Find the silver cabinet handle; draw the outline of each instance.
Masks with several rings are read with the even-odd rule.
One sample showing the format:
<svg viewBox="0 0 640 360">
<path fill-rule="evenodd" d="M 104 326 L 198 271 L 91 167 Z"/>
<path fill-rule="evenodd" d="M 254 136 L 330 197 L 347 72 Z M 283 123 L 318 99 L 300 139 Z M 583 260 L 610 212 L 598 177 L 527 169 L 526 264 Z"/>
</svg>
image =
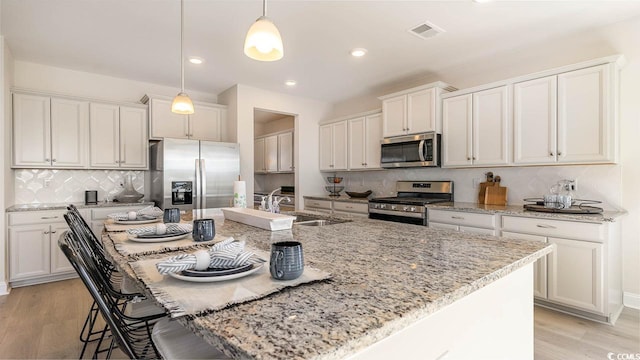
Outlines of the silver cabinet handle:
<svg viewBox="0 0 640 360">
<path fill-rule="evenodd" d="M 52 231 L 50 233 L 54 234 L 58 231 Z"/>
<path fill-rule="evenodd" d="M 41 217 L 41 219 L 56 219 L 59 217 L 57 216 L 45 216 Z"/>
<path fill-rule="evenodd" d="M 452 219 L 464 220 L 466 218 L 459 216 L 451 216 Z"/>
<path fill-rule="evenodd" d="M 536 226 L 540 228 L 552 229 L 556 229 L 556 227 L 551 225 L 549 225 L 537 224 Z"/>
</svg>

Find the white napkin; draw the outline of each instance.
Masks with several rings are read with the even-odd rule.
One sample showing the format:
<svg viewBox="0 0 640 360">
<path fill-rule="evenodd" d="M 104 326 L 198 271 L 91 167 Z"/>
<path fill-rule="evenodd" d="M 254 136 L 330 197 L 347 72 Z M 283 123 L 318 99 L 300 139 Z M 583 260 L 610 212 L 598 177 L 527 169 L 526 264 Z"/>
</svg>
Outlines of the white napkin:
<svg viewBox="0 0 640 360">
<path fill-rule="evenodd" d="M 148 206 L 135 212 L 137 216 L 146 215 L 150 216 L 159 217 L 163 215 L 163 210 L 157 207 L 152 206 Z M 107 216 L 114 220 L 128 220 L 128 212 L 121 212 L 119 213 L 114 213 Z"/>
<path fill-rule="evenodd" d="M 209 268 L 221 268 L 230 269 L 251 264 L 257 264 L 266 262 L 267 261 L 259 257 L 252 252 L 244 250 L 245 243 L 242 241 L 236 241 L 231 237 L 211 247 L 208 251 L 202 250 L 192 254 L 182 254 L 167 259 L 156 264 L 159 273 L 163 275 L 170 273 L 179 273 L 185 270 L 192 269 L 196 269 L 198 262 L 198 258 L 202 259 L 203 255 L 208 256 L 209 260 L 208 267 L 206 263 L 202 270 Z"/>
<path fill-rule="evenodd" d="M 166 227 L 166 234 L 179 233 L 191 232 L 193 228 L 191 224 L 173 223 L 168 223 L 163 225 L 167 226 Z M 128 233 L 132 235 L 152 235 L 157 233 L 157 225 L 149 225 L 151 226 L 146 226 L 127 230 Z"/>
</svg>

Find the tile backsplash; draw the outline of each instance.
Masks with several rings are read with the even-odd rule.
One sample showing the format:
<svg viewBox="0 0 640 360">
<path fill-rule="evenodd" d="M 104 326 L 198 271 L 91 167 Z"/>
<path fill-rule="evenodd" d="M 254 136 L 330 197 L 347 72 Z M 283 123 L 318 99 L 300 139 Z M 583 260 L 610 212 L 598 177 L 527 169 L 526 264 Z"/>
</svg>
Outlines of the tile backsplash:
<svg viewBox="0 0 640 360">
<path fill-rule="evenodd" d="M 550 187 L 562 179 L 577 179 L 578 187 L 576 194 L 576 198 L 602 201 L 602 207 L 611 210 L 616 210 L 620 208 L 622 198 L 621 179 L 621 165 L 591 165 L 587 166 L 551 166 L 457 169 L 424 168 L 399 169 L 361 172 L 338 172 L 339 176 L 344 176 L 343 184 L 348 191 L 365 191 L 371 189 L 374 193 L 372 197 L 395 196 L 395 185 L 397 180 L 454 180 L 454 191 L 455 201 L 464 202 L 476 202 L 478 189 L 474 184 L 474 179 L 484 180 L 486 172 L 491 171 L 502 178 L 501 185 L 508 187 L 508 204 L 513 205 L 523 204 L 525 198 L 540 197 L 549 192 Z"/>
<path fill-rule="evenodd" d="M 15 204 L 84 202 L 84 190 L 98 190 L 98 201 L 103 201 L 108 195 L 109 201 L 123 189 L 122 185 L 127 175 L 131 174 L 134 188 L 140 193 L 144 193 L 144 171 L 95 170 L 62 170 L 40 169 L 18 169 L 14 171 Z"/>
</svg>

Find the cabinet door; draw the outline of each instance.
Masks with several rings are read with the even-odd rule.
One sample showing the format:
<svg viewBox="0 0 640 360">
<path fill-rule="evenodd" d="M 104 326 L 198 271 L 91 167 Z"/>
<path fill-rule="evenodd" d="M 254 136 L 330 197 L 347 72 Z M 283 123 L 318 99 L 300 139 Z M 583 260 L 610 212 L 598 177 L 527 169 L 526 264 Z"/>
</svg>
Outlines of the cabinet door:
<svg viewBox="0 0 640 360">
<path fill-rule="evenodd" d="M 120 124 L 119 128 L 120 138 L 120 167 L 125 168 L 147 168 L 148 154 L 147 124 L 148 122 L 146 109 L 120 106 Z"/>
<path fill-rule="evenodd" d="M 14 281 L 32 277 L 46 275 L 50 273 L 50 246 L 49 225 L 33 225 L 29 226 L 9 227 L 9 245 L 10 267 L 10 280 Z"/>
<path fill-rule="evenodd" d="M 201 104 L 196 104 L 196 110 L 193 115 L 189 115 L 189 125 L 190 129 L 189 133 L 189 137 L 193 139 L 212 141 L 220 141 L 221 137 L 221 109 L 216 107 L 208 106 Z"/>
<path fill-rule="evenodd" d="M 165 137 L 174 138 L 180 138 L 184 139 L 188 138 L 189 129 L 188 128 L 188 119 L 187 115 L 182 115 L 171 112 L 171 107 L 172 101 L 163 99 L 150 99 L 150 137 L 154 139 L 161 139 Z"/>
<path fill-rule="evenodd" d="M 51 264 L 51 274 L 69 272 L 73 272 L 74 269 L 67 259 L 66 257 L 59 247 L 58 240 L 64 232 L 70 228 L 65 224 L 56 224 L 51 226 L 50 238 Z"/>
<path fill-rule="evenodd" d="M 381 168 L 381 150 L 382 130 L 382 114 L 374 114 L 366 117 L 365 153 L 365 168 Z"/>
<path fill-rule="evenodd" d="M 112 168 L 119 167 L 120 163 L 120 153 L 119 106 L 113 105 L 94 103 L 90 103 L 90 166 L 100 168 Z"/>
<path fill-rule="evenodd" d="M 558 75 L 558 162 L 605 162 L 613 159 L 612 143 L 609 138 L 612 130 L 613 117 L 611 116 L 609 82 L 608 65 L 602 65 Z"/>
<path fill-rule="evenodd" d="M 557 76 L 552 76 L 514 84 L 514 164 L 537 164 L 554 163 L 556 159 L 557 97 Z"/>
<path fill-rule="evenodd" d="M 265 162 L 265 138 L 254 139 L 254 172 L 259 173 L 263 173 L 266 171 Z"/>
<path fill-rule="evenodd" d="M 269 136 L 264 139 L 265 143 L 265 167 L 267 172 L 278 172 L 278 139 L 277 134 L 273 136 Z"/>
<path fill-rule="evenodd" d="M 548 300 L 589 311 L 603 314 L 603 298 L 604 294 L 603 281 L 603 245 L 598 243 L 549 237 L 549 242 L 557 245 L 555 251 L 549 255 Z"/>
<path fill-rule="evenodd" d="M 459 231 L 459 227 L 456 225 L 441 223 L 435 222 L 431 222 L 431 220 L 428 224 L 428 227 L 438 229 L 443 229 Z"/>
<path fill-rule="evenodd" d="M 293 144 L 293 132 L 289 132 L 278 135 L 278 171 L 283 172 L 292 172 L 294 169 L 293 161 L 294 157 Z"/>
<path fill-rule="evenodd" d="M 54 98 L 51 98 L 51 134 L 52 148 L 51 152 L 52 160 L 52 166 L 66 168 L 83 168 L 88 166 L 88 148 L 89 126 L 89 106 L 88 102 Z"/>
<path fill-rule="evenodd" d="M 473 94 L 473 138 L 472 143 L 473 147 L 472 158 L 474 165 L 503 165 L 508 164 L 509 160 L 509 107 L 508 90 L 507 86 L 496 88 L 478 92 Z"/>
<path fill-rule="evenodd" d="M 352 119 L 348 121 L 348 131 L 349 135 L 348 148 L 348 156 L 349 154 L 348 165 L 349 169 L 361 169 L 366 167 L 365 162 L 366 164 L 366 120 L 365 116 L 360 118 Z"/>
<path fill-rule="evenodd" d="M 534 296 L 547 299 L 547 255 L 535 261 L 534 266 Z M 502 237 L 514 239 L 536 241 L 546 243 L 547 238 L 543 236 L 525 234 L 502 231 Z"/>
<path fill-rule="evenodd" d="M 333 160 L 332 137 L 332 124 L 329 124 L 320 126 L 319 133 L 319 154 L 320 170 L 333 170 Z"/>
<path fill-rule="evenodd" d="M 334 157 L 333 168 L 335 170 L 347 170 L 348 166 L 348 149 L 347 145 L 348 141 L 348 134 L 347 121 L 344 121 L 332 124 L 333 152 L 333 159 Z"/>
<path fill-rule="evenodd" d="M 421 133 L 429 131 L 436 131 L 436 118 L 435 111 L 436 93 L 434 88 L 430 88 L 413 93 L 407 95 L 407 132 L 410 134 Z"/>
<path fill-rule="evenodd" d="M 51 144 L 50 121 L 50 97 L 21 94 L 13 94 L 13 165 L 19 167 L 49 167 L 51 164 Z"/>
<path fill-rule="evenodd" d="M 383 100 L 383 136 L 386 137 L 402 135 L 406 134 L 406 120 L 407 116 L 406 112 L 407 104 L 407 96 L 405 95 Z"/>
<path fill-rule="evenodd" d="M 443 99 L 443 132 L 442 136 L 443 146 L 443 166 L 464 166 L 472 164 L 471 154 L 472 130 L 472 94 Z"/>
</svg>

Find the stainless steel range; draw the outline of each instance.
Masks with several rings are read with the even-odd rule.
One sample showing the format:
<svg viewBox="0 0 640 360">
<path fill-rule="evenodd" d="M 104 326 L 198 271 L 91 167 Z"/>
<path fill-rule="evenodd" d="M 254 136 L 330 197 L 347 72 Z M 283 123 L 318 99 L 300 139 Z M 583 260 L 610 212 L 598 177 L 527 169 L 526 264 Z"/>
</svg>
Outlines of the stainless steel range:
<svg viewBox="0 0 640 360">
<path fill-rule="evenodd" d="M 428 204 L 454 201 L 454 188 L 453 181 L 398 181 L 396 185 L 397 191 L 397 197 L 374 198 L 369 201 L 369 218 L 383 220 L 422 225 L 428 225 L 426 206 Z"/>
</svg>

